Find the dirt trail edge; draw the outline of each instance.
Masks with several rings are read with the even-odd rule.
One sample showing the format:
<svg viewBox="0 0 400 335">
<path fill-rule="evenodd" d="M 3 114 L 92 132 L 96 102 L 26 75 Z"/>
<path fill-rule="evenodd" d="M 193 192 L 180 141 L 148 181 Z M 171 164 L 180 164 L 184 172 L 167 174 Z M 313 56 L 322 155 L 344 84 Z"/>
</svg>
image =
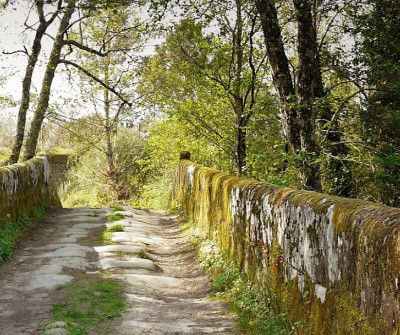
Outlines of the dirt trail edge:
<svg viewBox="0 0 400 335">
<path fill-rule="evenodd" d="M 112 239 L 115 245 L 98 246 L 100 232 L 114 223 L 106 223 L 107 210 L 86 208 L 50 210 L 46 220 L 21 242 L 12 261 L 0 267 L 0 335 L 44 334 L 37 325 L 47 323 L 51 318 L 51 306 L 56 303 L 60 293 L 58 287 L 70 281 L 74 272 L 106 272 L 109 277 L 121 280 L 124 284 L 126 298 L 128 306 L 121 317 L 106 325 L 105 333 L 112 335 L 167 334 L 238 334 L 233 317 L 226 312 L 226 307 L 220 302 L 208 300 L 207 296 L 210 292 L 210 280 L 198 266 L 196 262 L 196 252 L 188 237 L 183 235 L 179 224 L 171 217 L 157 211 L 139 210 L 125 207 L 124 218 L 116 223 L 125 226 L 123 231 L 113 233 Z"/>
</svg>

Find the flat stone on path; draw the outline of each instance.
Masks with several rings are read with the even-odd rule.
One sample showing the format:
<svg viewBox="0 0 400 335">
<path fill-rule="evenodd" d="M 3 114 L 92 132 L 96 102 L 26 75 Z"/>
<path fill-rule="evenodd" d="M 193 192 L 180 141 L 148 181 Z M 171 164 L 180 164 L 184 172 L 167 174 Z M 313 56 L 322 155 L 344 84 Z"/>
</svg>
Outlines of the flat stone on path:
<svg viewBox="0 0 400 335">
<path fill-rule="evenodd" d="M 123 242 L 142 243 L 148 245 L 152 244 L 156 241 L 152 240 L 154 239 L 148 238 L 146 234 L 131 232 L 117 232 L 113 233 L 111 241 L 115 242 Z"/>
<path fill-rule="evenodd" d="M 155 269 L 155 265 L 151 260 L 138 258 L 131 258 L 130 260 L 124 261 L 112 258 L 104 258 L 99 260 L 100 264 L 100 265 L 103 270 L 113 269 L 118 268 L 127 269 L 131 268 L 142 269 L 154 270 Z"/>
<path fill-rule="evenodd" d="M 102 246 L 94 247 L 94 250 L 99 253 L 108 252 L 121 252 L 126 253 L 139 254 L 143 252 L 144 248 L 143 246 L 131 245 L 104 245 L 106 246 Z"/>
<path fill-rule="evenodd" d="M 113 277 L 124 281 L 132 287 L 138 287 L 142 288 L 144 287 L 149 288 L 155 290 L 163 290 L 168 287 L 169 288 L 175 288 L 182 284 L 184 280 L 177 278 L 164 276 L 160 276 L 137 274 L 127 274 L 123 275 L 116 275 Z"/>
<path fill-rule="evenodd" d="M 68 335 L 69 333 L 66 329 L 62 328 L 53 328 L 55 329 L 50 329 L 45 331 L 43 334 L 44 335 Z"/>
<path fill-rule="evenodd" d="M 73 279 L 73 277 L 68 275 L 53 274 L 49 273 L 45 273 L 43 274 L 35 274 L 33 277 L 23 288 L 25 291 L 29 291 L 34 290 L 40 288 L 55 288 L 59 286 L 63 285 L 67 283 Z"/>
</svg>

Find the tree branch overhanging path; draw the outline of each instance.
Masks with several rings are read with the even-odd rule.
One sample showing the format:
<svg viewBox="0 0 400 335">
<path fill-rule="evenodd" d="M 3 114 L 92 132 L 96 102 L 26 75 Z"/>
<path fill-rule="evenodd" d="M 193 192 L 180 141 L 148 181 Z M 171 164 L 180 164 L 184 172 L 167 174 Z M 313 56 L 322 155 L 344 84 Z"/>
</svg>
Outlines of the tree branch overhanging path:
<svg viewBox="0 0 400 335">
<path fill-rule="evenodd" d="M 27 160 L 31 158 L 35 155 L 38 138 L 45 115 L 48 108 L 51 95 L 51 89 L 56 69 L 59 64 L 63 64 L 72 66 L 117 96 L 122 101 L 124 105 L 131 107 L 133 102 L 128 100 L 119 92 L 113 87 L 106 83 L 90 71 L 73 61 L 62 58 L 62 50 L 64 46 L 75 47 L 81 50 L 100 57 L 107 57 L 110 53 L 123 51 L 119 49 L 111 49 L 106 52 L 92 48 L 72 39 L 65 38 L 74 23 L 69 23 L 77 7 L 78 0 L 69 1 L 63 13 L 58 30 L 50 55 L 47 65 L 38 102 L 28 135 L 25 147 L 25 151 L 22 159 Z M 108 42 L 109 42 L 116 36 L 112 36 Z M 128 29 L 135 29 L 138 27 L 132 27 Z M 16 159 L 18 160 L 17 154 L 15 154 Z M 101 48 L 104 49 L 105 45 Z"/>
</svg>

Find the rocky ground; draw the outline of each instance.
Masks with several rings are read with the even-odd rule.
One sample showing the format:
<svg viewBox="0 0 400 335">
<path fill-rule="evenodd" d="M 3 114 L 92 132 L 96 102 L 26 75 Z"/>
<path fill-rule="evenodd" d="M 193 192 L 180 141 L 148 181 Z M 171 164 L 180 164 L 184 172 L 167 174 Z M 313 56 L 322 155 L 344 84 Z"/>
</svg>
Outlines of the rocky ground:
<svg viewBox="0 0 400 335">
<path fill-rule="evenodd" d="M 102 333 L 113 335 L 160 334 L 238 334 L 233 318 L 221 302 L 210 301 L 207 297 L 210 292 L 210 280 L 198 266 L 196 259 L 196 252 L 188 237 L 183 235 L 179 224 L 170 217 L 160 212 L 127 208 L 121 213 L 125 217 L 116 223 L 124 226 L 123 231 L 113 233 L 112 237 L 113 245 L 99 246 L 99 236 L 110 223 L 106 223 L 106 210 L 85 208 L 50 210 L 45 221 L 41 223 L 31 234 L 22 240 L 12 261 L 3 264 L 0 268 L 0 334 L 5 335 L 32 334 L 43 334 L 42 326 L 52 319 L 51 307 L 60 297 L 59 287 L 72 280 L 76 273 L 95 273 L 99 272 L 123 282 L 128 307 L 123 311 L 123 316 L 105 324 Z M 59 327 L 46 334 L 67 334 L 61 323 Z M 92 330 L 92 335 L 96 335 L 96 330 Z"/>
</svg>

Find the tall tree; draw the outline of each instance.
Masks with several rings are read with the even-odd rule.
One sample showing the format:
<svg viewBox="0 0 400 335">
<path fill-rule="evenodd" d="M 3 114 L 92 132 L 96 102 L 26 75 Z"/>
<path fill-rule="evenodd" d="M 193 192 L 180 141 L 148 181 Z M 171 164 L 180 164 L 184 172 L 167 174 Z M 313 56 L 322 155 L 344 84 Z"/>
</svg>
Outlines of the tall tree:
<svg viewBox="0 0 400 335">
<path fill-rule="evenodd" d="M 59 25 L 58 31 L 55 39 L 47 65 L 42 84 L 41 92 L 40 92 L 38 104 L 36 108 L 29 132 L 23 157 L 23 160 L 28 160 L 34 157 L 36 150 L 37 142 L 43 120 L 49 104 L 51 88 L 55 74 L 55 71 L 59 62 L 62 48 L 64 44 L 64 37 L 68 29 L 71 17 L 75 10 L 76 0 L 70 0 L 66 8 L 65 9 Z"/>
<path fill-rule="evenodd" d="M 174 37 L 169 40 L 181 54 L 181 56 L 196 72 L 215 84 L 224 92 L 233 112 L 235 132 L 231 151 L 235 161 L 235 172 L 239 175 L 246 175 L 248 125 L 256 107 L 257 97 L 260 86 L 259 73 L 264 70 L 265 53 L 258 50 L 257 33 L 259 26 L 256 22 L 256 14 L 253 5 L 247 1 L 241 0 L 212 2 L 208 1 L 189 1 L 188 10 L 188 16 L 192 18 L 183 20 L 175 30 Z M 214 25 L 215 29 L 209 29 Z"/>
<path fill-rule="evenodd" d="M 102 166 L 97 173 L 102 174 L 102 180 L 108 180 L 108 184 L 116 200 L 128 199 L 129 193 L 129 188 L 124 177 L 135 162 L 124 161 L 118 158 L 116 152 L 121 152 L 115 147 L 118 134 L 119 130 L 123 128 L 124 121 L 132 123 L 136 115 L 132 109 L 132 103 L 139 98 L 135 96 L 136 76 L 136 70 L 141 59 L 142 45 L 145 38 L 142 33 L 140 21 L 135 9 L 122 6 L 110 10 L 104 9 L 82 22 L 79 28 L 70 30 L 68 34 L 69 38 L 65 40 L 66 44 L 79 47 L 69 52 L 68 60 L 64 58 L 59 61 L 66 66 L 65 70 L 74 81 L 79 81 L 80 94 L 91 106 L 87 113 L 94 114 L 89 118 L 80 121 L 89 123 L 86 128 L 92 130 L 88 136 L 77 129 L 71 129 L 77 139 L 84 140 L 86 146 L 85 151 L 89 146 L 105 157 L 106 167 Z M 48 117 L 52 121 L 65 126 L 76 125 L 74 121 L 53 111 Z M 94 53 L 92 48 L 83 48 L 83 44 L 97 48 L 98 52 Z M 126 148 L 124 152 L 128 153 L 130 149 Z"/>
<path fill-rule="evenodd" d="M 94 14 L 97 9 L 109 5 L 115 6 L 115 2 L 110 0 L 108 1 L 97 1 L 93 0 L 88 2 L 75 0 L 70 0 L 63 11 L 63 15 L 61 19 L 57 34 L 54 41 L 44 76 L 38 102 L 31 125 L 26 143 L 23 160 L 27 160 L 31 158 L 35 155 L 38 138 L 49 104 L 51 89 L 57 66 L 62 63 L 76 68 L 87 76 L 94 80 L 107 89 L 114 93 L 121 101 L 130 106 L 131 102 L 126 99 L 114 88 L 108 85 L 89 70 L 86 69 L 75 62 L 62 57 L 62 51 L 64 46 L 69 47 L 69 54 L 75 48 L 103 57 L 107 56 L 107 52 L 104 52 L 104 48 L 111 40 L 104 40 L 100 47 L 99 51 L 78 41 L 72 39 L 66 38 L 68 32 L 74 24 L 70 24 L 71 18 L 77 7 L 83 8 L 85 12 L 84 17 L 75 22 L 79 22 L 83 19 L 87 18 Z"/>
<path fill-rule="evenodd" d="M 290 64 L 285 49 L 282 37 L 281 29 L 276 8 L 275 0 L 255 0 L 257 8 L 260 15 L 268 58 L 272 69 L 274 82 L 279 98 L 281 109 L 283 129 L 293 153 L 301 160 L 300 176 L 304 189 L 321 190 L 320 169 L 316 159 L 318 155 L 318 149 L 316 144 L 315 123 L 313 105 L 315 100 L 318 81 L 321 75 L 319 70 L 317 44 L 315 26 L 312 11 L 312 0 L 293 0 L 294 4 L 298 29 L 297 41 L 298 49 L 298 59 L 297 78 L 295 82 L 290 69 Z"/>
<path fill-rule="evenodd" d="M 18 162 L 25 134 L 26 116 L 30 101 L 30 91 L 33 73 L 42 47 L 42 39 L 47 29 L 52 23 L 58 15 L 62 4 L 62 0 L 57 0 L 57 8 L 47 21 L 44 11 L 44 0 L 36 0 L 35 3 L 36 8 L 39 18 L 39 24 L 36 30 L 35 35 L 30 54 L 28 54 L 28 60 L 22 85 L 22 89 L 21 100 L 18 114 L 17 129 L 13 144 L 12 151 L 9 160 L 11 164 Z"/>
</svg>

